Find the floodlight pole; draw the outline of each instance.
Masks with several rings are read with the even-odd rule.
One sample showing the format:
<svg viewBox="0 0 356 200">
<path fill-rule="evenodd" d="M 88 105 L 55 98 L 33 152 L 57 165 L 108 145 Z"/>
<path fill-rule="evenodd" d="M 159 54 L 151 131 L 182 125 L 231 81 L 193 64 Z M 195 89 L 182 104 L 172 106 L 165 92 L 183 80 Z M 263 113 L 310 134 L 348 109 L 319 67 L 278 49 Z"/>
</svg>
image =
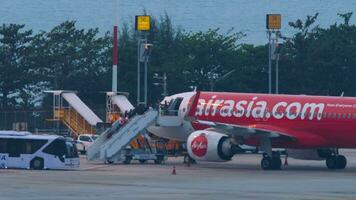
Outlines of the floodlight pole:
<svg viewBox="0 0 356 200">
<path fill-rule="evenodd" d="M 117 36 L 118 28 L 115 24 L 113 31 L 113 63 L 112 80 L 112 92 L 116 93 L 117 91 L 117 74 L 118 56 L 118 47 Z"/>
<path fill-rule="evenodd" d="M 148 86 L 147 82 L 149 81 L 147 81 L 148 77 L 147 79 L 148 74 L 147 69 L 148 71 L 147 65 L 149 57 L 147 54 L 145 57 L 144 68 L 145 72 L 144 77 L 144 105 L 147 106 L 147 94 Z M 145 34 L 145 38 L 146 44 L 148 40 L 147 39 L 147 34 Z"/>
<path fill-rule="evenodd" d="M 141 40 L 140 35 L 137 41 L 137 105 L 141 104 L 140 103 L 140 92 L 141 86 L 140 88 L 141 83 L 140 76 L 140 61 L 139 57 L 140 53 L 140 48 Z"/>
<path fill-rule="evenodd" d="M 268 40 L 269 40 L 268 44 L 269 48 L 268 53 L 269 51 L 268 55 L 269 53 L 268 57 L 269 61 L 268 76 L 268 91 L 270 95 L 272 93 L 271 89 L 272 91 L 272 85 L 271 87 L 272 82 L 271 78 L 272 72 L 271 68 L 272 62 L 272 54 L 271 50 L 272 42 L 271 34 L 272 34 L 271 30 L 268 30 Z"/>
<path fill-rule="evenodd" d="M 276 55 L 276 75 L 275 73 L 276 79 L 275 77 L 276 81 L 275 79 L 276 83 L 275 81 L 276 86 L 274 87 L 276 87 L 275 91 L 276 89 L 275 93 L 278 94 L 279 92 L 279 58 L 280 52 L 279 54 L 279 49 L 278 49 L 278 51 L 276 47 L 277 52 Z M 276 34 L 276 45 L 278 45 L 278 31 Z M 279 48 L 281 47 L 278 46 L 278 48 Z"/>
</svg>

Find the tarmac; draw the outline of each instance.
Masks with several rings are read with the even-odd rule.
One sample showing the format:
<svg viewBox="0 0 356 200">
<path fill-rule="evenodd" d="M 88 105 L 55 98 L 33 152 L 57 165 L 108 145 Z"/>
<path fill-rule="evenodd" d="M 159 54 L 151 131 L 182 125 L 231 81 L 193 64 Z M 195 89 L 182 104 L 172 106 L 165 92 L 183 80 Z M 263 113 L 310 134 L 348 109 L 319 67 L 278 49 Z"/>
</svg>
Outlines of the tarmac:
<svg viewBox="0 0 356 200">
<path fill-rule="evenodd" d="M 324 161 L 306 161 L 289 158 L 288 165 L 277 171 L 264 171 L 260 169 L 260 163 L 261 155 L 253 154 L 236 155 L 231 162 L 221 163 L 210 163 L 202 162 L 189 166 L 182 163 L 182 157 L 170 158 L 162 165 L 133 163 L 129 165 L 120 164 L 106 165 L 99 162 L 89 163 L 82 157 L 80 170 L 46 170 L 40 171 L 30 170 L 0 169 L 0 200 L 20 200 L 24 199 L 43 200 L 51 199 L 66 200 L 80 200 L 143 199 L 255 199 L 291 200 L 296 199 L 341 199 L 345 200 L 356 199 L 356 150 L 343 150 L 342 153 L 348 158 L 348 167 L 344 170 L 327 170 Z M 175 165 L 177 175 L 172 175 L 172 170 Z"/>
</svg>

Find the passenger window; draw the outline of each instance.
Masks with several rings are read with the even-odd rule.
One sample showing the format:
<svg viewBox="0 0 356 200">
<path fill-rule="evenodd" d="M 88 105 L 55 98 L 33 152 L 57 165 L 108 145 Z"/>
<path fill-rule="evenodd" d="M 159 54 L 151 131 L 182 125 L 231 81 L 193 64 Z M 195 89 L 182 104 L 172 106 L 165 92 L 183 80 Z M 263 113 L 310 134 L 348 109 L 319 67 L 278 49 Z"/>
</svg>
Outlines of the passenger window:
<svg viewBox="0 0 356 200">
<path fill-rule="evenodd" d="M 0 153 L 7 153 L 7 139 L 0 139 Z"/>
<path fill-rule="evenodd" d="M 25 141 L 20 139 L 8 139 L 8 149 L 9 157 L 20 157 L 20 155 L 25 153 Z"/>
<path fill-rule="evenodd" d="M 25 149 L 26 149 L 25 153 L 28 154 L 32 154 L 34 153 L 44 146 L 47 142 L 47 140 L 27 140 L 25 144 Z"/>
</svg>

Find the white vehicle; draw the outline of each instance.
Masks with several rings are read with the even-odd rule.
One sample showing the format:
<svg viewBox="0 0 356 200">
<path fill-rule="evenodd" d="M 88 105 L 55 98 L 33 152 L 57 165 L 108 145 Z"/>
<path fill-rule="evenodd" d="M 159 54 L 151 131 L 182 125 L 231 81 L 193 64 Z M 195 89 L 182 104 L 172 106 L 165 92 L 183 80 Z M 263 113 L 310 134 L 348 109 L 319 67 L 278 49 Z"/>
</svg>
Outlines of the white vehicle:
<svg viewBox="0 0 356 200">
<path fill-rule="evenodd" d="M 63 137 L 52 135 L 34 135 L 28 132 L 6 131 L 0 131 L 0 168 L 17 168 L 34 169 L 38 170 L 43 169 L 61 169 L 76 168 L 80 165 L 78 154 L 75 146 L 72 142 L 67 142 Z"/>
<path fill-rule="evenodd" d="M 87 149 L 88 149 L 88 148 L 94 141 L 97 137 L 97 135 L 86 134 L 82 134 L 80 135 L 79 135 L 77 140 L 76 142 L 76 146 L 78 150 L 81 154 L 85 154 Z"/>
</svg>

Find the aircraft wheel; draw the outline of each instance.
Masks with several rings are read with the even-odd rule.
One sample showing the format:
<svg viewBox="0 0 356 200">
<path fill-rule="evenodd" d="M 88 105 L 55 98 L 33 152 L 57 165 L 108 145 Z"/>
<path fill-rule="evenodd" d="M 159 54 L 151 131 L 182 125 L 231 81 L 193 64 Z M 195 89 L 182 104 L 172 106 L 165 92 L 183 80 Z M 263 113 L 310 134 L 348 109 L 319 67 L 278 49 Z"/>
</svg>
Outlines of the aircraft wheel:
<svg viewBox="0 0 356 200">
<path fill-rule="evenodd" d="M 261 168 L 264 170 L 268 170 L 272 169 L 272 159 L 269 157 L 264 157 L 261 161 Z"/>
<path fill-rule="evenodd" d="M 273 168 L 274 170 L 278 170 L 281 169 L 282 165 L 282 161 L 281 161 L 280 157 L 273 157 L 272 160 L 273 164 Z"/>
<path fill-rule="evenodd" d="M 264 157 L 261 161 L 261 168 L 264 170 L 274 170 L 281 169 L 282 163 L 281 159 L 278 157 Z"/>
<path fill-rule="evenodd" d="M 345 168 L 347 164 L 347 160 L 346 160 L 345 156 L 340 155 L 336 157 L 337 169 L 345 169 Z"/>
<path fill-rule="evenodd" d="M 328 157 L 326 160 L 326 165 L 328 169 L 337 169 L 337 160 L 335 156 L 330 156 L 332 157 Z"/>
</svg>

